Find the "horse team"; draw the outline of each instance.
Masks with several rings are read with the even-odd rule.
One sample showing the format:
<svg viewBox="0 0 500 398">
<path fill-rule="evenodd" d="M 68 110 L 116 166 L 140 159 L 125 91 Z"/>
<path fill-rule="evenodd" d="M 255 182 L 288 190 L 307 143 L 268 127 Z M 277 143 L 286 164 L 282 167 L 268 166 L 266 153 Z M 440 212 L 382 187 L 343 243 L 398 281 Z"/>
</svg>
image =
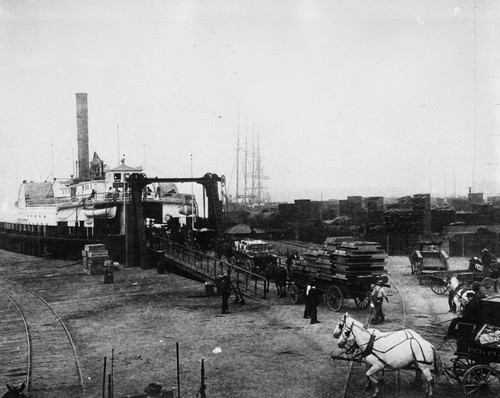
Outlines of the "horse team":
<svg viewBox="0 0 500 398">
<path fill-rule="evenodd" d="M 435 347 L 416 332 L 411 329 L 406 329 L 390 332 L 382 332 L 376 329 L 368 329 L 360 322 L 351 317 L 346 312 L 340 319 L 333 332 L 333 337 L 337 339 L 338 346 L 343 349 L 345 354 L 349 355 L 349 359 L 364 362 L 367 366 L 366 376 L 368 380 L 367 389 L 374 384 L 375 388 L 372 398 L 378 397 L 380 380 L 377 374 L 386 367 L 394 369 L 412 369 L 424 375 L 426 380 L 426 397 L 432 397 L 434 377 L 431 372 L 433 369 L 437 379 L 443 374 L 443 367 L 441 359 Z"/>
</svg>

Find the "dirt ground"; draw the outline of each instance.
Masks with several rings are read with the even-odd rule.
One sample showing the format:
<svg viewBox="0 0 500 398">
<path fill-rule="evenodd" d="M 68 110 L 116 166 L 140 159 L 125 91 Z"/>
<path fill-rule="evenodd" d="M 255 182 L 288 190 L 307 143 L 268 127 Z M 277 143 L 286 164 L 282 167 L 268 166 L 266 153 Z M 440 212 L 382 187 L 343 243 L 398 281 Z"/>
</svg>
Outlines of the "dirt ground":
<svg viewBox="0 0 500 398">
<path fill-rule="evenodd" d="M 153 269 L 125 268 L 115 272 L 114 285 L 103 284 L 103 276 L 86 276 L 81 265 L 57 260 L 46 260 L 0 251 L 0 271 L 2 276 L 28 284 L 53 305 L 68 326 L 76 345 L 84 378 L 86 397 L 101 397 L 104 357 L 107 357 L 108 372 L 113 351 L 114 397 L 142 394 L 148 383 L 156 382 L 168 389 L 177 389 L 176 342 L 179 346 L 180 393 L 182 397 L 196 397 L 201 384 L 201 359 L 205 361 L 206 397 L 341 397 L 350 363 L 330 360 L 332 352 L 339 352 L 331 333 L 341 314 L 346 310 L 360 320 L 366 318 L 367 312 L 358 310 L 350 299 L 340 313 L 331 312 L 323 303 L 319 309 L 320 324 L 311 325 L 303 316 L 303 305 L 294 305 L 287 299 L 279 299 L 273 294 L 270 300 L 248 300 L 245 306 L 230 304 L 232 314 L 220 315 L 221 299 L 217 296 L 207 297 L 204 285 L 173 274 L 160 275 Z M 445 362 L 452 354 L 452 348 L 444 346 L 442 340 L 447 324 L 439 323 L 448 320 L 446 296 L 437 296 L 425 285 L 419 287 L 417 278 L 411 274 L 407 257 L 389 257 L 385 266 L 394 283 L 390 290 L 390 303 L 386 305 L 387 323 L 378 327 L 383 330 L 399 329 L 403 324 L 416 330 L 441 349 Z M 460 395 L 461 390 L 442 381 L 436 386 L 435 397 L 450 397 L 450 391 Z M 423 396 L 421 389 L 407 385 L 402 387 L 406 397 Z M 467 259 L 452 258 L 451 268 L 462 269 L 467 268 Z M 405 319 L 390 314 L 402 314 L 401 305 L 407 310 Z M 389 386 L 383 396 L 394 396 Z M 58 288 L 56 293 L 53 288 L 55 280 Z"/>
</svg>

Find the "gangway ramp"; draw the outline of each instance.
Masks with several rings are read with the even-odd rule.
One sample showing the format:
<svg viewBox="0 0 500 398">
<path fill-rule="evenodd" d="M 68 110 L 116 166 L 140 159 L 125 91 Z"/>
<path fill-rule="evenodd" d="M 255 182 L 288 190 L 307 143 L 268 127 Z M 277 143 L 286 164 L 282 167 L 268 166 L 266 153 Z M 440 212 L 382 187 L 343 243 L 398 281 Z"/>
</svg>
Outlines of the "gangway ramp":
<svg viewBox="0 0 500 398">
<path fill-rule="evenodd" d="M 269 289 L 269 283 L 265 277 L 254 273 L 196 250 L 184 246 L 173 242 L 166 238 L 160 237 L 156 237 L 150 241 L 152 249 L 162 256 L 162 260 L 166 261 L 170 268 L 180 271 L 196 280 L 206 282 L 215 283 L 217 277 L 227 273 L 228 269 L 231 269 L 231 281 L 234 287 L 239 289 L 242 295 L 255 299 L 267 298 L 267 293 Z"/>
</svg>

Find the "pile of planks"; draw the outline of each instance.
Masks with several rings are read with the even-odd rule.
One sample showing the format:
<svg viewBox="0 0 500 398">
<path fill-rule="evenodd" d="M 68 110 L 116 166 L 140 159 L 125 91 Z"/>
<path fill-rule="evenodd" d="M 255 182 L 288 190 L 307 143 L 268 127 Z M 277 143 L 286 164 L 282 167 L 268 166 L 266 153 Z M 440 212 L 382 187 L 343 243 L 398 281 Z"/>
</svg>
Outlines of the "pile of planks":
<svg viewBox="0 0 500 398">
<path fill-rule="evenodd" d="M 386 274 L 385 263 L 387 255 L 377 242 L 352 241 L 348 242 L 339 242 L 335 239 L 328 238 L 323 248 L 314 248 L 302 254 L 303 260 L 301 264 L 296 264 L 292 269 L 294 275 L 302 277 L 300 279 L 314 278 L 324 281 L 332 281 L 336 279 L 367 284 L 374 283 L 382 276 Z M 337 240 L 347 240 L 353 237 L 344 237 Z"/>
<path fill-rule="evenodd" d="M 105 272 L 109 267 L 113 263 L 109 261 L 108 256 L 108 251 L 104 244 L 87 244 L 82 252 L 82 259 L 85 271 L 91 275 L 100 275 L 105 274 Z"/>
<path fill-rule="evenodd" d="M 332 254 L 332 274 L 338 279 L 355 282 L 365 281 L 368 283 L 374 283 L 379 279 L 386 274 L 385 263 L 387 256 L 386 252 L 382 249 L 378 243 L 372 242 L 357 241 L 344 243 L 341 247 Z"/>
</svg>

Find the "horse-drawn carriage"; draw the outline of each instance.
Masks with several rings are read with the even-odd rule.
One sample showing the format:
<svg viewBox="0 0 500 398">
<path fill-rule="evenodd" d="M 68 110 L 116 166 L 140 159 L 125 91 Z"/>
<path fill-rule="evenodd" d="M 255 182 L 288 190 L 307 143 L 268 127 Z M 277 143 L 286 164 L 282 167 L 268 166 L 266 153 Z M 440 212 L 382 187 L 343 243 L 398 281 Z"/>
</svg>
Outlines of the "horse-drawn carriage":
<svg viewBox="0 0 500 398">
<path fill-rule="evenodd" d="M 304 258 L 295 262 L 290 271 L 290 282 L 288 288 L 288 294 L 291 301 L 296 305 L 305 295 L 307 285 L 314 279 L 317 289 L 323 297 L 329 308 L 334 311 L 339 311 L 342 307 L 345 299 L 353 298 L 357 308 L 366 309 L 370 304 L 370 296 L 373 284 L 382 279 L 386 284 L 388 279 L 384 265 L 387 254 L 374 242 L 368 242 L 355 241 L 342 243 L 334 252 L 315 248 L 308 253 L 304 253 Z"/>
<path fill-rule="evenodd" d="M 442 243 L 431 241 L 421 241 L 417 242 L 413 251 L 409 256 L 412 274 L 417 274 L 421 285 L 425 275 L 429 272 L 440 271 L 444 271 L 448 270 L 448 255 L 442 248 Z"/>
<path fill-rule="evenodd" d="M 480 289 L 484 294 L 485 296 L 489 296 L 496 291 L 499 279 L 495 279 L 485 276 L 481 272 L 459 271 L 437 271 L 429 274 L 430 284 L 430 288 L 435 294 L 442 295 L 451 290 L 455 292 L 460 288 L 465 291 L 472 289 L 473 282 L 480 285 Z"/>
<path fill-rule="evenodd" d="M 458 323 L 457 342 L 455 356 L 452 360 L 453 366 L 447 373 L 462 383 L 463 393 L 468 396 L 479 397 L 500 397 L 500 296 L 492 296 L 481 300 L 482 323 L 478 324 L 466 323 Z"/>
<path fill-rule="evenodd" d="M 411 329 L 383 332 L 376 329 L 368 329 L 365 325 L 346 314 L 341 317 L 333 332 L 333 337 L 337 339 L 338 346 L 344 350 L 339 354 L 332 354 L 332 360 L 344 360 L 367 363 L 368 386 L 375 385 L 374 397 L 379 396 L 380 372 L 385 369 L 402 370 L 416 370 L 416 379 L 422 374 L 426 377 L 426 397 L 432 396 L 435 376 L 445 375 L 450 383 L 452 378 L 460 382 L 464 395 L 473 397 L 498 398 L 500 393 L 500 296 L 495 296 L 482 300 L 483 322 L 479 324 L 465 323 L 458 323 L 457 345 L 450 366 L 444 365 L 436 348 L 418 333 Z"/>
</svg>

